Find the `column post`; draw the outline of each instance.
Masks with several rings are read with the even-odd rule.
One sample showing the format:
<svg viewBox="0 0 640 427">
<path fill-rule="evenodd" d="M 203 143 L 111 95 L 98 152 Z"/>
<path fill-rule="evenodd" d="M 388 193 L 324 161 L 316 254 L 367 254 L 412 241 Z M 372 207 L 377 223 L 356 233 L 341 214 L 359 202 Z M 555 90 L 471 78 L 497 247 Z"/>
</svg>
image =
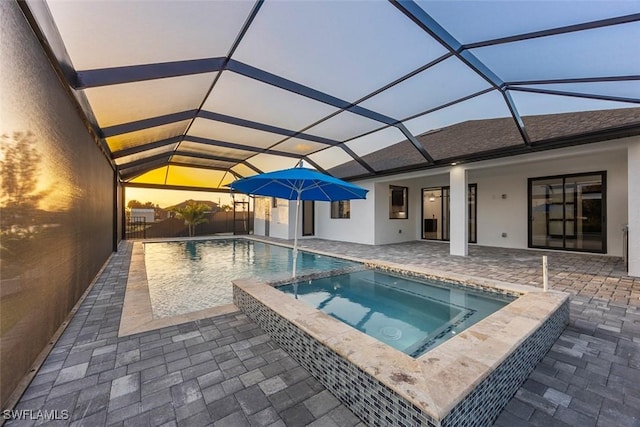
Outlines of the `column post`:
<svg viewBox="0 0 640 427">
<path fill-rule="evenodd" d="M 454 166 L 450 171 L 450 255 L 468 256 L 468 194 L 467 171 L 463 166 Z"/>
<path fill-rule="evenodd" d="M 640 277 L 640 184 L 640 145 L 640 138 L 636 137 L 628 146 L 627 168 L 628 184 L 627 182 L 628 202 L 628 273 L 631 276 Z"/>
</svg>

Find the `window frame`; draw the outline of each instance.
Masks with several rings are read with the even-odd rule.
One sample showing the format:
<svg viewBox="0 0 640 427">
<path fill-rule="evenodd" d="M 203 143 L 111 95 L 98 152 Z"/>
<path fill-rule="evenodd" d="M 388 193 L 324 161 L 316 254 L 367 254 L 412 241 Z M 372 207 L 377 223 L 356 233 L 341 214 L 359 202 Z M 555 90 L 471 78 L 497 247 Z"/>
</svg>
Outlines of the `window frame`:
<svg viewBox="0 0 640 427">
<path fill-rule="evenodd" d="M 331 201 L 330 208 L 330 215 L 331 219 L 350 219 L 350 200 L 340 200 L 338 201 Z"/>
<path fill-rule="evenodd" d="M 389 185 L 389 219 L 409 219 L 409 197 L 408 193 L 409 189 L 408 187 L 402 186 Z M 402 204 L 394 203 L 394 197 L 397 203 L 398 194 L 401 194 L 402 200 Z M 394 206 L 396 207 L 400 206 L 402 208 L 394 211 Z"/>
<path fill-rule="evenodd" d="M 527 185 L 527 242 L 528 248 L 536 249 L 555 250 L 575 252 L 598 253 L 607 254 L 607 248 L 607 170 L 601 170 L 599 171 L 553 175 L 528 178 Z M 587 176 L 593 176 L 600 175 L 602 188 L 601 195 L 602 204 L 601 209 L 601 229 L 602 241 L 600 250 L 567 247 L 566 242 L 567 237 L 565 232 L 563 236 L 563 243 L 562 247 L 554 246 L 534 245 L 533 242 L 533 190 L 532 186 L 535 181 L 558 179 L 562 179 L 562 188 L 566 188 L 566 179 Z M 563 221 L 566 220 L 563 206 Z M 563 205 L 566 196 L 563 191 Z"/>
</svg>

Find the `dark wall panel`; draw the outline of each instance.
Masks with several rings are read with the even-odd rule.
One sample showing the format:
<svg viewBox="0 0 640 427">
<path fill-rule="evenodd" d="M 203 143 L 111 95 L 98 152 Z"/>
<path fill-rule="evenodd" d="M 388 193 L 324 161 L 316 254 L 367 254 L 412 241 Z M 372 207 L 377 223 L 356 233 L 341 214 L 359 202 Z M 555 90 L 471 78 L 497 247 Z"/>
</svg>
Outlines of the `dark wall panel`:
<svg viewBox="0 0 640 427">
<path fill-rule="evenodd" d="M 12 1 L 0 1 L 0 138 L 0 206 L 1 211 L 0 324 L 1 401 L 3 409 L 9 397 L 107 259 L 113 248 L 114 188 L 113 169 L 90 135 L 18 5 Z"/>
</svg>

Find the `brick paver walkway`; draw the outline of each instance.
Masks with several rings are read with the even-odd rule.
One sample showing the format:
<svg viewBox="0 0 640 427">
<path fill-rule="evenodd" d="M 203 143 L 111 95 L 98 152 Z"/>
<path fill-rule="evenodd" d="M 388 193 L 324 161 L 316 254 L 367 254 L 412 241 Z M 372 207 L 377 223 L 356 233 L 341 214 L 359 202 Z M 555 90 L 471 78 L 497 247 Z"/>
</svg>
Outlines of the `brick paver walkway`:
<svg viewBox="0 0 640 427">
<path fill-rule="evenodd" d="M 120 251 L 114 255 L 16 407 L 34 412 L 57 410 L 59 414 L 69 414 L 70 419 L 44 423 L 40 420 L 9 421 L 7 425 L 34 425 L 205 426 L 351 426 L 361 424 L 358 419 L 270 339 L 260 328 L 239 312 L 119 338 L 117 334 L 126 284 L 131 244 L 123 241 Z M 376 246 L 341 243 L 313 239 L 300 241 L 303 247 L 368 259 L 373 259 L 427 267 L 541 287 L 541 254 L 549 255 L 550 281 L 552 288 L 572 293 L 570 325 L 514 397 L 496 422 L 495 426 L 640 426 L 640 280 L 626 277 L 620 258 L 593 255 L 502 249 L 472 246 L 469 257 L 449 256 L 447 244 L 423 242 Z"/>
</svg>

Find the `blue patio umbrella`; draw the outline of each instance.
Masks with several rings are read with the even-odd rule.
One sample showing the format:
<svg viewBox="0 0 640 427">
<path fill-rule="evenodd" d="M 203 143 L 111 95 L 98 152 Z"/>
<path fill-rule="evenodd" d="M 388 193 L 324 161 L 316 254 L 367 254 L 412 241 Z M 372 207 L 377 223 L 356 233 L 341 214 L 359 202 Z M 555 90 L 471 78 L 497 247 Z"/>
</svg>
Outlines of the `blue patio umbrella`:
<svg viewBox="0 0 640 427">
<path fill-rule="evenodd" d="M 302 167 L 300 163 L 297 167 L 293 168 L 260 174 L 232 182 L 229 186 L 232 190 L 251 195 L 268 196 L 290 200 L 296 200 L 296 211 L 293 256 L 293 278 L 296 274 L 297 244 L 297 235 L 300 200 L 325 201 L 336 201 L 356 199 L 365 199 L 368 190 L 345 181 L 319 172 L 315 170 Z"/>
</svg>

